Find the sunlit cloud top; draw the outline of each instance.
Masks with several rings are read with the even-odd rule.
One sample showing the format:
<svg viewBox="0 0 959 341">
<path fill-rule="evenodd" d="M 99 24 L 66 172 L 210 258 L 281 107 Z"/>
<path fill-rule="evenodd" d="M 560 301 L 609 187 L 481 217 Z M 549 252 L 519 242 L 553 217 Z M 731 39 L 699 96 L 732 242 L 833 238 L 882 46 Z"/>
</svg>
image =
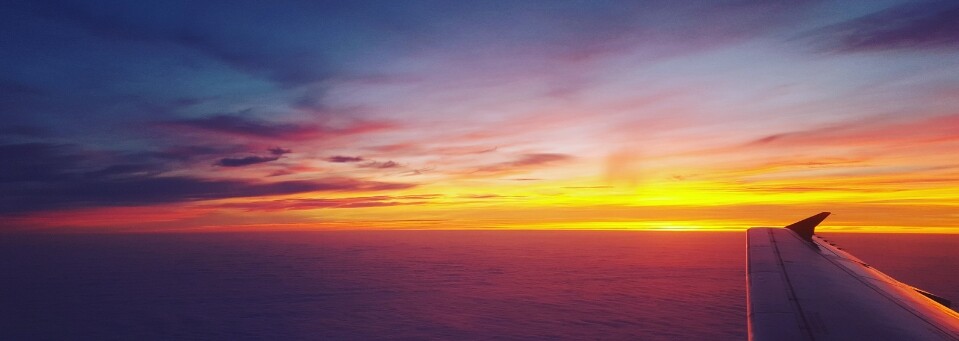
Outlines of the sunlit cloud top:
<svg viewBox="0 0 959 341">
<path fill-rule="evenodd" d="M 835 213 L 826 229 L 944 232 L 958 231 L 959 162 L 953 157 L 959 146 L 959 6 L 955 2 L 869 1 L 488 1 L 473 3 L 454 1 L 201 1 L 130 2 L 126 1 L 12 1 L 0 14 L 0 203 L 4 231 L 37 230 L 117 231 L 396 228 L 660 228 L 675 229 L 728 228 L 784 223 L 827 209 Z"/>
</svg>

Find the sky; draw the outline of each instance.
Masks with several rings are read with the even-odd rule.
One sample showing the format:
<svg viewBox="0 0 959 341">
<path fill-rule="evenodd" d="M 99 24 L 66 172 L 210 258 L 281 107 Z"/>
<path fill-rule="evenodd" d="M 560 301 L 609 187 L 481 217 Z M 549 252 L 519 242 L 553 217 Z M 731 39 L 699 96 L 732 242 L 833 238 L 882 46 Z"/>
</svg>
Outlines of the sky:
<svg viewBox="0 0 959 341">
<path fill-rule="evenodd" d="M 781 226 L 822 211 L 834 212 L 821 228 L 838 231 L 909 232 L 959 232 L 959 3 L 951 1 L 343 1 L 12 1 L 4 2 L 0 20 L 0 232 L 71 231 L 93 232 L 334 230 L 345 229 L 599 229 L 734 230 L 754 226 Z"/>
</svg>

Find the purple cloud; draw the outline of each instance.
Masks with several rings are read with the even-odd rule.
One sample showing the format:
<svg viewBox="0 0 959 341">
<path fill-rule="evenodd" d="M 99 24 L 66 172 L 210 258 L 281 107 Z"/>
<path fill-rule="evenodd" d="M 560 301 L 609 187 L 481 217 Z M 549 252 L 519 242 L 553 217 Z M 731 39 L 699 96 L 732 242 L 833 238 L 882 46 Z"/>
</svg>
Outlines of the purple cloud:
<svg viewBox="0 0 959 341">
<path fill-rule="evenodd" d="M 374 168 L 381 169 L 396 168 L 401 166 L 397 163 L 391 160 L 384 162 L 373 161 L 369 162 L 359 165 L 359 167 L 364 168 Z"/>
<path fill-rule="evenodd" d="M 273 122 L 231 114 L 222 114 L 208 117 L 176 120 L 161 122 L 159 126 L 178 128 L 249 137 L 290 141 L 300 141 L 320 138 L 361 134 L 394 128 L 393 123 L 377 121 L 354 120 L 342 126 L 326 126 L 317 124 L 301 123 L 281 123 Z"/>
<path fill-rule="evenodd" d="M 326 161 L 334 163 L 346 163 L 359 162 L 364 160 L 364 158 L 360 157 L 342 156 L 336 155 L 338 156 L 332 156 L 327 158 Z"/>
<path fill-rule="evenodd" d="M 959 3 L 948 1 L 913 3 L 903 4 L 846 22 L 828 27 L 816 36 L 824 36 L 836 45 L 832 48 L 842 51 L 871 51 L 895 49 L 914 49 L 959 48 Z"/>
<path fill-rule="evenodd" d="M 235 153 L 244 152 L 247 148 L 238 145 L 234 146 L 207 146 L 192 145 L 188 146 L 173 146 L 157 151 L 143 153 L 144 156 L 166 160 L 172 160 L 185 162 L 194 160 L 194 159 L 216 155 L 230 154 Z"/>
<path fill-rule="evenodd" d="M 223 158 L 216 162 L 215 165 L 227 167 L 239 167 L 262 163 L 274 161 L 278 160 L 281 156 L 292 152 L 291 150 L 278 147 L 267 149 L 272 156 L 250 156 L 239 158 Z"/>
<path fill-rule="evenodd" d="M 475 170 L 470 174 L 505 174 L 522 172 L 534 168 L 566 161 L 572 159 L 572 156 L 566 154 L 550 153 L 533 153 L 531 154 L 525 154 L 520 156 L 514 160 L 487 165 Z"/>
<path fill-rule="evenodd" d="M 234 180 L 219 180 L 180 176 L 172 177 L 137 176 L 120 179 L 74 179 L 74 181 L 50 181 L 30 187 L 26 186 L 2 186 L 6 193 L 0 200 L 0 214 L 19 213 L 64 208 L 110 206 L 131 206 L 231 198 L 268 196 L 312 192 L 323 192 L 381 191 L 407 189 L 416 186 L 412 184 L 367 181 L 345 178 L 333 178 L 314 181 L 287 181 L 268 183 Z"/>
<path fill-rule="evenodd" d="M 22 161 L 0 163 L 0 192 L 5 193 L 0 198 L 0 214 L 12 214 L 66 208 L 116 206 L 131 206 L 244 197 L 253 197 L 313 192 L 357 192 L 398 190 L 412 188 L 416 184 L 369 181 L 346 178 L 329 178 L 307 181 L 262 182 L 257 180 L 214 179 L 189 176 L 162 176 L 163 165 L 149 164 L 118 164 L 98 166 L 102 152 L 86 152 L 72 146 L 64 145 L 32 143 L 0 145 L 0 159 Z"/>
<path fill-rule="evenodd" d="M 292 153 L 292 150 L 278 147 L 274 147 L 276 148 L 271 148 L 267 150 L 273 155 L 278 155 L 276 156 Z"/>
<path fill-rule="evenodd" d="M 161 165 L 147 164 L 119 164 L 115 165 L 111 165 L 96 171 L 85 173 L 85 176 L 90 177 L 123 177 L 149 175 L 158 175 L 166 170 Z"/>
<path fill-rule="evenodd" d="M 254 137 L 282 139 L 296 139 L 314 136 L 319 133 L 317 127 L 309 125 L 302 125 L 287 123 L 275 123 L 233 115 L 216 115 L 208 117 L 191 119 L 186 119 L 164 122 L 161 124 L 165 126 L 179 127 L 221 133 Z"/>
<path fill-rule="evenodd" d="M 217 161 L 215 165 L 227 167 L 239 167 L 262 163 L 278 160 L 280 158 L 275 156 L 271 157 L 253 156 L 247 156 L 249 157 L 235 158 L 224 158 Z"/>
<path fill-rule="evenodd" d="M 385 196 L 387 195 L 358 197 L 336 198 L 304 199 L 289 199 L 264 201 L 249 203 L 226 204 L 220 205 L 217 207 L 237 208 L 249 211 L 273 211 L 296 210 L 327 209 L 350 208 L 382 207 L 387 206 L 414 205 L 426 204 L 430 200 L 441 196 L 434 193 L 426 195 L 419 195 Z"/>
</svg>

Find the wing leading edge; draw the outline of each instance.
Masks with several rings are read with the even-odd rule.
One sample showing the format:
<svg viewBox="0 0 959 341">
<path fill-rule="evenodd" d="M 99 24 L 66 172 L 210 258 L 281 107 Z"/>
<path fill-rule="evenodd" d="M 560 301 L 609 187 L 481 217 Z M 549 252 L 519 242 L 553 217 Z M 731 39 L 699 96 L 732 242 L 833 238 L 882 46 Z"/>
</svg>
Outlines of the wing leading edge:
<svg viewBox="0 0 959 341">
<path fill-rule="evenodd" d="M 782 228 L 752 228 L 747 231 L 748 257 L 747 282 L 749 339 L 754 341 L 773 340 L 959 340 L 959 314 L 947 307 L 948 301 L 895 280 L 814 234 L 815 227 L 828 216 L 827 211 Z"/>
</svg>

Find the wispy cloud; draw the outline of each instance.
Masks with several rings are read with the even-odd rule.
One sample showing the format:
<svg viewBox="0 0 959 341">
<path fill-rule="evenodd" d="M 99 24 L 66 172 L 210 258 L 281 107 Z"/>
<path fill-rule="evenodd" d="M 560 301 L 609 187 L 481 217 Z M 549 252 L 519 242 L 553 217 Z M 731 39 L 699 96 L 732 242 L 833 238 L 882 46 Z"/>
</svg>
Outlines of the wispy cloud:
<svg viewBox="0 0 959 341">
<path fill-rule="evenodd" d="M 229 180 L 218 180 L 179 176 L 159 177 L 144 176 L 120 179 L 94 179 L 83 181 L 48 183 L 40 189 L 15 188 L 9 191 L 0 201 L 0 213 L 15 213 L 53 209 L 79 207 L 116 206 L 132 206 L 232 198 L 255 197 L 313 192 L 332 191 L 358 192 L 408 189 L 416 185 L 410 184 L 365 181 L 345 178 L 336 178 L 311 181 L 285 181 L 268 183 L 251 181 Z"/>
<path fill-rule="evenodd" d="M 360 163 L 359 167 L 364 168 L 370 168 L 383 169 L 396 168 L 401 166 L 393 161 L 380 162 L 378 161 L 373 161 L 361 164 Z"/>
<path fill-rule="evenodd" d="M 215 115 L 209 117 L 189 119 L 185 119 L 163 122 L 161 125 L 209 131 L 213 132 L 247 136 L 283 139 L 300 139 L 316 136 L 319 132 L 317 127 L 311 125 L 287 123 L 275 123 L 233 115 Z"/>
<path fill-rule="evenodd" d="M 239 167 L 262 163 L 278 160 L 280 158 L 275 156 L 271 157 L 257 156 L 246 156 L 248 157 L 236 158 L 224 158 L 217 161 L 216 165 L 226 167 Z"/>
<path fill-rule="evenodd" d="M 235 115 L 215 115 L 208 117 L 176 120 L 161 122 L 160 126 L 191 129 L 200 131 L 249 137 L 291 141 L 316 139 L 320 138 L 361 134 L 387 130 L 395 127 L 393 123 L 378 121 L 353 120 L 342 125 L 336 126 L 311 123 L 285 123 L 273 122 L 247 117 Z"/>
<path fill-rule="evenodd" d="M 333 156 L 326 158 L 326 161 L 334 163 L 350 163 L 364 161 L 364 158 L 357 156 L 345 156 L 335 155 L 337 156 Z"/>
<path fill-rule="evenodd" d="M 285 149 L 278 147 L 270 148 L 268 150 L 271 156 L 249 156 L 237 158 L 223 158 L 217 161 L 215 165 L 226 167 L 240 167 L 269 162 L 279 160 L 284 155 L 293 152 L 289 149 Z"/>
<path fill-rule="evenodd" d="M 158 175 L 166 170 L 161 166 L 153 164 L 116 164 L 95 171 L 84 173 L 85 177 L 99 178 L 108 177 L 150 176 Z"/>
<path fill-rule="evenodd" d="M 391 191 L 413 188 L 415 184 L 371 181 L 339 177 L 327 177 L 315 180 L 267 182 L 255 180 L 220 179 L 191 176 L 164 176 L 160 166 L 152 164 L 123 164 L 99 165 L 102 152 L 96 153 L 84 151 L 72 146 L 47 144 L 0 145 L 0 159 L 24 159 L 28 162 L 5 162 L 0 165 L 0 188 L 5 194 L 0 200 L 0 213 L 16 213 L 66 208 L 109 206 L 132 206 L 232 198 L 267 196 L 311 192 L 342 192 Z M 239 164 L 248 161 L 239 158 Z"/>
<path fill-rule="evenodd" d="M 841 51 L 876 51 L 894 49 L 918 49 L 959 48 L 959 5 L 952 1 L 934 1 L 930 2 L 911 2 L 899 5 L 817 31 L 813 36 L 830 40 L 834 49 Z"/>
<path fill-rule="evenodd" d="M 874 146 L 893 145 L 897 146 L 936 143 L 959 140 L 959 115 L 943 115 L 941 116 L 891 119 L 887 118 L 873 118 L 857 120 L 836 125 L 814 128 L 791 132 L 773 134 L 759 138 L 747 144 L 754 146 L 769 146 L 773 145 L 797 147 L 804 146 L 835 146 L 840 147 L 873 145 Z"/>
<path fill-rule="evenodd" d="M 268 151 L 270 154 L 279 156 L 287 154 L 292 153 L 292 149 L 286 149 L 279 147 L 275 147 L 273 148 L 269 148 Z"/>
<path fill-rule="evenodd" d="M 555 153 L 533 153 L 531 154 L 523 154 L 512 160 L 482 166 L 470 172 L 471 175 L 497 175 L 521 173 L 537 168 L 556 164 L 574 159 L 570 155 Z"/>
<path fill-rule="evenodd" d="M 249 148 L 241 145 L 215 146 L 204 145 L 177 145 L 166 147 L 156 151 L 151 151 L 141 152 L 142 156 L 164 160 L 187 162 L 194 160 L 244 152 Z"/>
<path fill-rule="evenodd" d="M 433 195 L 380 196 L 349 197 L 344 198 L 310 199 L 292 199 L 261 201 L 246 203 L 221 204 L 216 207 L 242 209 L 248 211 L 275 211 L 298 210 L 331 209 L 363 208 L 393 206 L 418 205 L 428 204 L 430 200 L 441 196 L 435 194 Z"/>
</svg>

